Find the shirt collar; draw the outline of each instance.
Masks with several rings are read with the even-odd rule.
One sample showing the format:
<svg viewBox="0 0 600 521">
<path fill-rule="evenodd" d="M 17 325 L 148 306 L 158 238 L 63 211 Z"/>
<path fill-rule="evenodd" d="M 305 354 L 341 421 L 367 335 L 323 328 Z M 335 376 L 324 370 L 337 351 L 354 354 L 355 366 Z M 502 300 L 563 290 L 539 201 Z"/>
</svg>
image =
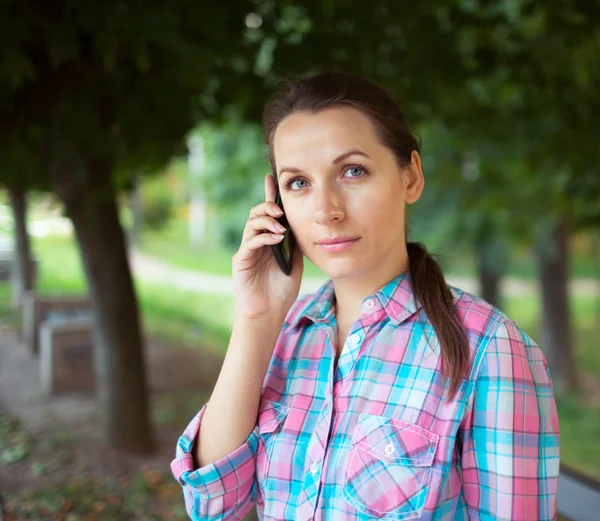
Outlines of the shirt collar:
<svg viewBox="0 0 600 521">
<path fill-rule="evenodd" d="M 422 307 L 420 302 L 413 293 L 411 274 L 407 271 L 396 276 L 377 291 L 363 299 L 363 313 L 373 313 L 383 308 L 391 321 L 395 324 L 399 324 Z M 308 298 L 298 316 L 298 322 L 303 318 L 309 319 L 316 323 L 329 322 L 333 317 L 333 307 L 334 289 L 332 280 L 328 279 L 315 293 Z M 376 305 L 370 309 L 366 309 L 365 304 L 369 299 L 376 299 Z"/>
</svg>

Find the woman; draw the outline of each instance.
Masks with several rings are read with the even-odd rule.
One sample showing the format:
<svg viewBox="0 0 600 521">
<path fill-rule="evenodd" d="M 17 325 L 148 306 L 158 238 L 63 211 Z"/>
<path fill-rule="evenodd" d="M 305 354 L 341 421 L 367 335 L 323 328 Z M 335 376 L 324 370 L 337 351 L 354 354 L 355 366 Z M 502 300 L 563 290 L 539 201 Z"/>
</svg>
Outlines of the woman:
<svg viewBox="0 0 600 521">
<path fill-rule="evenodd" d="M 251 210 L 239 251 L 233 257 L 236 315 L 229 348 L 213 394 L 180 438 L 172 471 L 183 487 L 187 510 L 192 519 L 240 519 L 256 504 L 259 518 L 274 520 L 426 520 L 554 520 L 559 460 L 559 427 L 548 367 L 541 350 L 512 320 L 481 299 L 446 284 L 441 269 L 422 245 L 406 242 L 405 205 L 417 202 L 425 184 L 417 142 L 407 127 L 400 109 L 378 85 L 344 73 L 329 73 L 287 83 L 265 107 L 264 122 L 273 173 L 265 177 L 265 201 Z M 276 218 L 283 214 L 274 201 L 277 182 L 285 214 L 297 241 L 291 276 L 285 276 L 276 263 L 269 248 L 283 238 Z M 318 292 L 298 298 L 305 255 L 330 277 Z"/>
</svg>

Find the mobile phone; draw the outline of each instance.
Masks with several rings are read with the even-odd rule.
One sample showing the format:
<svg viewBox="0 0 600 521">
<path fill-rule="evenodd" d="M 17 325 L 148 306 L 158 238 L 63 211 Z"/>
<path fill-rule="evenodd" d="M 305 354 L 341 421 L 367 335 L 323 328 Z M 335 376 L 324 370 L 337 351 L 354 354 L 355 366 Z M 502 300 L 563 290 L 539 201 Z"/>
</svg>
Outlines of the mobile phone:
<svg viewBox="0 0 600 521">
<path fill-rule="evenodd" d="M 293 260 L 293 254 L 295 246 L 295 239 L 285 215 L 285 210 L 282 204 L 278 183 L 275 176 L 276 190 L 275 203 L 279 206 L 284 213 L 282 216 L 276 219 L 280 224 L 286 228 L 283 240 L 276 244 L 271 245 L 274 256 L 281 270 L 287 275 L 291 275 Z"/>
</svg>

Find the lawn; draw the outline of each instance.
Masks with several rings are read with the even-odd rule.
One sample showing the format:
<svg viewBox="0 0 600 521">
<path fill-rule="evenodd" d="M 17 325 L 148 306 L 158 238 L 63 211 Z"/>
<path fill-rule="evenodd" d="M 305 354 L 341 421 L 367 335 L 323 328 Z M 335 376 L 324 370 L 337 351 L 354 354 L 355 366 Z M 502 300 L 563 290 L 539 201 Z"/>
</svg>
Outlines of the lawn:
<svg viewBox="0 0 600 521">
<path fill-rule="evenodd" d="M 195 251 L 190 247 L 189 238 L 188 223 L 180 218 L 169 221 L 165 228 L 159 231 L 145 230 L 142 235 L 140 249 L 147 254 L 158 257 L 174 265 L 188 269 L 204 272 L 225 275 L 231 275 L 231 258 L 236 250 L 228 250 L 221 247 L 212 247 L 205 250 Z M 471 277 L 477 270 L 471 255 L 465 255 L 461 249 L 458 253 L 453 251 L 433 252 L 440 253 L 438 258 L 444 267 L 445 272 L 460 277 Z M 573 253 L 571 269 L 572 277 L 584 277 L 597 278 L 600 274 L 600 266 L 589 253 L 589 246 L 586 244 L 578 244 Z M 513 252 L 512 259 L 507 271 L 508 276 L 527 278 L 534 278 L 536 270 L 534 261 L 531 255 L 530 249 L 518 249 Z M 304 258 L 305 276 L 323 277 L 323 272 L 308 260 Z"/>
<path fill-rule="evenodd" d="M 173 220 L 160 232 L 147 231 L 142 234 L 140 247 L 141 251 L 174 265 L 187 269 L 222 275 L 231 275 L 232 263 L 232 257 L 236 250 L 228 250 L 221 247 L 212 247 L 206 250 L 195 251 L 190 247 L 188 237 L 188 224 L 182 220 Z M 320 277 L 324 275 L 322 271 L 305 258 L 304 263 L 304 275 L 310 277 Z"/>
<path fill-rule="evenodd" d="M 138 277 L 134 277 L 140 305 L 144 327 L 147 333 L 172 343 L 183 344 L 189 346 L 202 344 L 203 347 L 223 353 L 227 346 L 233 317 L 233 297 L 221 295 L 204 295 L 191 291 L 176 290 L 170 286 L 149 281 L 141 281 Z M 34 238 L 33 242 L 36 255 L 41 259 L 40 267 L 39 290 L 47 292 L 82 292 L 86 286 L 82 273 L 82 265 L 72 240 L 61 236 L 42 238 Z"/>
<path fill-rule="evenodd" d="M 145 327 L 148 333 L 165 339 L 172 343 L 204 347 L 223 354 L 227 347 L 232 319 L 233 298 L 228 296 L 206 295 L 158 285 L 138 278 L 136 282 Z M 600 404 L 598 399 L 591 403 L 580 396 L 572 395 L 557 400 L 561 425 L 561 453 L 562 461 L 596 478 L 600 478 L 600 446 L 597 442 L 600 437 Z M 81 291 L 84 287 L 80 263 L 72 242 L 66 238 L 37 239 L 33 242 L 40 260 L 40 289 L 47 291 Z M 600 381 L 600 352 L 597 348 L 597 339 L 600 332 L 595 301 L 593 297 L 578 297 L 573 299 L 573 309 L 576 328 L 577 364 L 581 375 L 594 378 Z M 534 338 L 538 338 L 539 300 L 532 297 L 520 298 L 507 298 L 505 311 L 526 331 Z M 10 316 L 6 302 L 9 294 L 6 284 L 0 284 L 0 314 Z"/>
</svg>

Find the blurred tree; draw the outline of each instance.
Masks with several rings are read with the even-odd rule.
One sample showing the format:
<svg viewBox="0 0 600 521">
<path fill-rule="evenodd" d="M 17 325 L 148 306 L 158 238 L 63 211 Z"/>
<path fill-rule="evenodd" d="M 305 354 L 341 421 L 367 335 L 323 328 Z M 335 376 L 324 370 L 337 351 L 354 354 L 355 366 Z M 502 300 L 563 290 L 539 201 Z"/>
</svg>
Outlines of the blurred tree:
<svg viewBox="0 0 600 521">
<path fill-rule="evenodd" d="M 25 148 L 41 168 L 31 171 L 59 196 L 73 225 L 81 253 L 98 331 L 100 399 L 103 406 L 107 440 L 114 446 L 134 451 L 150 451 L 152 443 L 139 313 L 126 251 L 126 242 L 118 216 L 117 193 L 131 184 L 131 178 L 141 170 L 154 171 L 185 148 L 185 136 L 199 119 L 216 116 L 223 101 L 253 98 L 263 80 L 249 74 L 242 83 L 233 63 L 244 63 L 255 51 L 244 41 L 246 2 L 179 2 L 175 4 L 111 1 L 100 4 L 65 0 L 58 2 L 4 2 L 0 4 L 0 39 L 4 51 L 0 59 L 0 134 L 2 142 Z M 8 162 L 0 175 L 3 183 L 19 173 L 15 162 Z M 27 135 L 28 141 L 16 139 Z"/>
<path fill-rule="evenodd" d="M 0 3 L 0 36 L 5 53 L 0 59 L 0 136 L 33 134 L 32 152 L 39 155 L 40 173 L 63 202 L 76 231 L 99 329 L 102 358 L 100 376 L 109 442 L 124 448 L 143 450 L 150 447 L 147 395 L 138 312 L 115 196 L 141 167 L 152 172 L 184 148 L 184 137 L 197 121 L 209 118 L 222 122 L 229 116 L 222 108 L 235 103 L 243 119 L 259 119 L 263 85 L 272 86 L 279 75 L 297 71 L 308 73 L 335 66 L 378 80 L 394 95 L 411 101 L 404 108 L 412 123 L 438 118 L 464 126 L 453 128 L 466 146 L 461 152 L 474 151 L 484 158 L 483 145 L 497 138 L 499 147 L 520 144 L 517 165 L 532 165 L 525 188 L 534 192 L 547 179 L 554 190 L 568 165 L 587 165 L 598 125 L 589 114 L 598 102 L 593 96 L 598 44 L 592 37 L 598 7 L 582 2 L 560 2 L 560 8 L 529 2 L 438 1 L 357 3 L 346 0 L 330 1 L 179 2 L 175 4 L 122 2 L 84 3 L 67 0 L 50 3 L 36 1 Z M 489 189 L 489 196 L 502 199 L 507 192 Z M 517 174 L 501 170 L 506 181 L 514 182 Z M 481 166 L 482 176 L 496 176 L 492 169 Z M 575 129 L 563 141 L 561 133 L 564 128 Z M 550 213 L 559 214 L 557 207 L 548 203 Z M 582 149 L 584 159 L 572 160 Z"/>
<path fill-rule="evenodd" d="M 17 309 L 21 307 L 25 293 L 34 289 L 34 274 L 33 257 L 30 238 L 27 226 L 27 192 L 32 190 L 47 191 L 49 187 L 45 180 L 36 175 L 39 165 L 35 156 L 30 153 L 31 135 L 25 135 L 13 134 L 5 138 L 3 152 L 0 156 L 0 186 L 4 186 L 8 193 L 14 224 L 13 230 L 15 254 L 13 262 L 11 278 L 11 301 L 13 308 Z"/>
<path fill-rule="evenodd" d="M 140 214 L 138 217 L 140 219 L 142 228 L 153 230 L 159 230 L 164 228 L 172 217 L 174 212 L 174 205 L 173 196 L 170 192 L 166 183 L 164 177 L 155 177 L 151 179 L 147 179 L 142 182 L 139 190 L 141 207 L 139 210 Z"/>
<path fill-rule="evenodd" d="M 498 135 L 498 141 L 510 146 L 510 153 L 518 158 L 518 167 L 512 169 L 505 192 L 513 212 L 523 215 L 529 222 L 522 220 L 523 227 L 533 239 L 538 262 L 542 296 L 542 346 L 547 356 L 557 394 L 577 387 L 578 380 L 574 363 L 569 292 L 569 233 L 597 214 L 600 186 L 585 180 L 599 176 L 595 160 L 600 126 L 593 116 L 600 108 L 597 86 L 600 82 L 600 64 L 597 59 L 600 52 L 600 3 L 575 1 L 556 4 L 531 3 L 513 4 L 512 22 L 498 28 L 492 36 L 481 33 L 473 40 L 492 44 L 498 65 L 497 73 L 475 84 L 484 108 L 490 115 L 486 136 Z M 488 13 L 498 7 L 488 6 Z"/>
<path fill-rule="evenodd" d="M 239 245 L 250 207 L 259 203 L 264 196 L 264 187 L 260 180 L 269 168 L 262 129 L 255 122 L 244 122 L 238 111 L 229 108 L 226 122 L 217 126 L 207 123 L 200 126 L 196 132 L 204 139 L 205 157 L 205 170 L 201 183 L 207 198 L 216 209 L 218 227 L 222 242 L 227 248 L 235 248 Z"/>
<path fill-rule="evenodd" d="M 458 230 L 470 229 L 484 278 L 497 287 L 498 272 L 492 274 L 488 260 L 503 247 L 484 237 L 510 237 L 512 231 L 533 241 L 546 232 L 550 241 L 567 240 L 564 231 L 580 220 L 581 208 L 597 208 L 599 189 L 573 196 L 583 177 L 598 175 L 595 159 L 600 128 L 595 114 L 600 110 L 597 86 L 600 82 L 600 38 L 600 3 L 567 0 L 553 5 L 533 2 L 508 2 L 452 1 L 411 3 L 401 2 L 355 3 L 346 1 L 328 2 L 313 0 L 300 4 L 263 2 L 258 5 L 255 36 L 261 40 L 268 59 L 263 59 L 265 75 L 296 70 L 314 72 L 326 66 L 339 66 L 377 80 L 392 93 L 411 101 L 404 107 L 410 121 L 421 122 L 439 118 L 451 127 L 461 154 L 476 152 L 482 162 L 479 185 L 484 191 L 476 198 L 471 198 L 473 214 L 468 206 L 463 208 L 465 220 Z M 545 346 L 558 392 L 575 387 L 569 309 L 566 293 L 568 271 L 553 269 L 554 279 L 541 275 Z M 496 218 L 496 209 L 509 204 L 511 216 L 504 224 Z M 568 250 L 559 244 L 552 250 L 566 257 Z M 549 231 L 545 223 L 554 218 L 556 229 Z M 555 266 L 568 260 L 547 259 Z"/>
<path fill-rule="evenodd" d="M 12 304 L 13 308 L 17 309 L 21 308 L 25 293 L 34 289 L 34 275 L 32 261 L 32 254 L 29 235 L 27 228 L 27 196 L 24 184 L 16 180 L 7 184 L 7 188 L 14 219 L 14 233 L 15 253 L 12 270 Z"/>
</svg>

